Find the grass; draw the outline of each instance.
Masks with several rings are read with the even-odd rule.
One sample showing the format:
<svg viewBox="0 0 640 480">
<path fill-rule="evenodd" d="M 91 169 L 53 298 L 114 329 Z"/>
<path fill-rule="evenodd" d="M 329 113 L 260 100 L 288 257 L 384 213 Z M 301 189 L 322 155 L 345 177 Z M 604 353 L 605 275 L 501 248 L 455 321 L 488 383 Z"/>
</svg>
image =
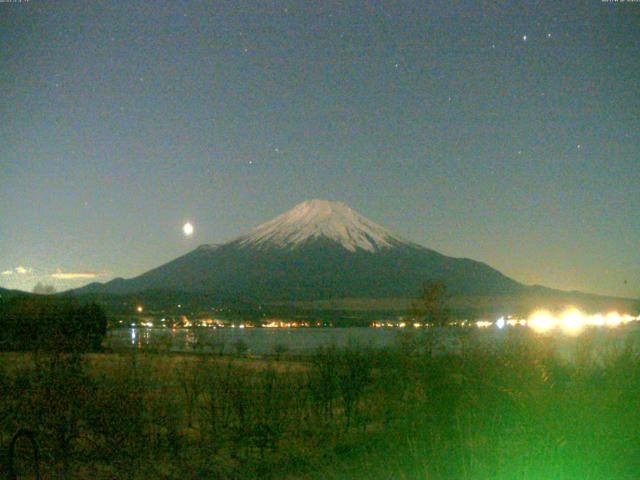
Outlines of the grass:
<svg viewBox="0 0 640 480">
<path fill-rule="evenodd" d="M 43 478 L 173 478 L 400 479 L 636 479 L 640 470 L 640 354 L 630 346 L 611 351 L 601 341 L 597 349 L 588 331 L 577 343 L 575 360 L 570 363 L 554 354 L 546 339 L 524 331 L 516 331 L 498 350 L 474 349 L 468 345 L 461 354 L 433 356 L 422 354 L 425 337 L 405 338 L 394 348 L 372 351 L 353 346 L 343 349 L 328 347 L 296 360 L 265 358 L 137 352 L 76 355 L 9 353 L 0 355 L 0 434 L 3 447 L 18 428 L 33 429 L 41 446 Z M 28 471 L 28 461 L 20 467 Z"/>
</svg>

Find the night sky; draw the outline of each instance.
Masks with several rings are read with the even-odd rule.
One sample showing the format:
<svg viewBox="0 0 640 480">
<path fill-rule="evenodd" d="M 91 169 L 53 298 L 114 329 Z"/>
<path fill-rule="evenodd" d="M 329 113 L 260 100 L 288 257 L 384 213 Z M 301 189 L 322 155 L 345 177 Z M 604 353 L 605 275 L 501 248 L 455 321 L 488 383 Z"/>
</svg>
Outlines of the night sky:
<svg viewBox="0 0 640 480">
<path fill-rule="evenodd" d="M 308 198 L 340 200 L 401 236 L 446 254 L 481 260 L 521 282 L 631 297 L 640 297 L 640 3 L 605 3 L 600 0 L 535 2 L 284 2 L 122 1 L 32 1 L 0 5 L 0 286 L 30 290 L 39 281 L 64 289 L 119 276 L 132 277 L 185 253 L 200 244 L 227 241 Z M 189 220 L 195 233 L 187 238 L 181 228 Z"/>
</svg>

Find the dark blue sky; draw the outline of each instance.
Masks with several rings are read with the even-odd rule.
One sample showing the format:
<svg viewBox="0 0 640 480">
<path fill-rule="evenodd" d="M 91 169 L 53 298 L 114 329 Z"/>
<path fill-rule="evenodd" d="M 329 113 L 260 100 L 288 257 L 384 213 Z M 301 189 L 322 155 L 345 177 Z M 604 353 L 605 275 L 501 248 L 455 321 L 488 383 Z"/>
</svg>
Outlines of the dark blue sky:
<svg viewBox="0 0 640 480">
<path fill-rule="evenodd" d="M 31 289 L 38 280 L 62 289 L 116 276 L 132 277 L 205 243 L 224 242 L 308 198 L 339 200 L 402 236 L 447 254 L 482 260 L 521 282 L 626 296 L 640 295 L 640 3 L 568 2 L 348 2 L 56 1 L 0 4 L 0 287 Z M 193 238 L 185 239 L 180 228 L 188 219 L 196 226 Z"/>
</svg>

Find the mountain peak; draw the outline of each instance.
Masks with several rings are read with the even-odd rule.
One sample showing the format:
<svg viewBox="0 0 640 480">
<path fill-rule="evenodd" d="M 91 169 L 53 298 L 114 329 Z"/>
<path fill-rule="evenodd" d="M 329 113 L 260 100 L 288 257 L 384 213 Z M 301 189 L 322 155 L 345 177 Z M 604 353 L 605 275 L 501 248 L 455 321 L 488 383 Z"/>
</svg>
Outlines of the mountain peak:
<svg viewBox="0 0 640 480">
<path fill-rule="evenodd" d="M 293 248 L 313 239 L 325 238 L 337 242 L 350 252 L 360 249 L 372 252 L 384 248 L 389 248 L 400 243 L 405 243 L 383 227 L 374 223 L 356 212 L 342 202 L 317 199 L 312 199 L 303 202 L 281 215 L 253 229 L 249 234 L 238 239 L 242 246 L 255 246 L 259 247 L 274 246 L 281 248 Z"/>
</svg>

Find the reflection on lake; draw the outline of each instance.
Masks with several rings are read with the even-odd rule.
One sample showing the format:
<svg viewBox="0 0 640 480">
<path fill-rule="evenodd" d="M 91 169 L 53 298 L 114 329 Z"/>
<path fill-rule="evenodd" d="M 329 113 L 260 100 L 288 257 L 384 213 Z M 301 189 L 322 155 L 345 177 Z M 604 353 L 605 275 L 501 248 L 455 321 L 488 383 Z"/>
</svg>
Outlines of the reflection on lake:
<svg viewBox="0 0 640 480">
<path fill-rule="evenodd" d="M 382 348 L 394 344 L 399 330 L 385 330 L 369 328 L 304 328 L 295 329 L 241 328 L 196 329 L 182 328 L 178 329 L 133 327 L 116 329 L 109 332 L 107 344 L 116 350 L 133 346 L 140 348 L 149 348 L 179 352 L 192 351 L 212 351 L 218 353 L 236 353 L 238 342 L 245 343 L 248 353 L 261 355 L 274 353 L 278 349 L 284 348 L 287 352 L 298 354 L 313 351 L 321 346 L 334 345 L 342 347 L 352 344 L 372 348 Z"/>
<path fill-rule="evenodd" d="M 397 345 L 399 341 L 409 341 L 419 345 L 424 345 L 437 336 L 447 351 L 456 352 L 463 348 L 474 348 L 491 349 L 501 345 L 507 339 L 535 335 L 531 331 L 521 327 L 497 328 L 396 329 L 372 328 L 309 328 L 287 329 L 251 328 L 215 328 L 178 329 L 133 327 L 116 329 L 109 332 L 106 343 L 108 347 L 119 350 L 133 347 L 160 351 L 183 352 L 197 351 L 229 354 L 242 353 L 257 355 L 280 353 L 301 354 L 310 353 L 323 346 L 334 345 L 338 347 L 353 345 L 363 348 L 382 348 Z M 640 325 L 634 323 L 614 329 L 594 327 L 587 329 L 578 336 L 566 335 L 559 331 L 552 334 L 536 335 L 564 357 L 572 357 L 580 349 L 588 348 L 604 355 L 612 349 L 616 350 L 628 345 L 640 348 Z"/>
</svg>

